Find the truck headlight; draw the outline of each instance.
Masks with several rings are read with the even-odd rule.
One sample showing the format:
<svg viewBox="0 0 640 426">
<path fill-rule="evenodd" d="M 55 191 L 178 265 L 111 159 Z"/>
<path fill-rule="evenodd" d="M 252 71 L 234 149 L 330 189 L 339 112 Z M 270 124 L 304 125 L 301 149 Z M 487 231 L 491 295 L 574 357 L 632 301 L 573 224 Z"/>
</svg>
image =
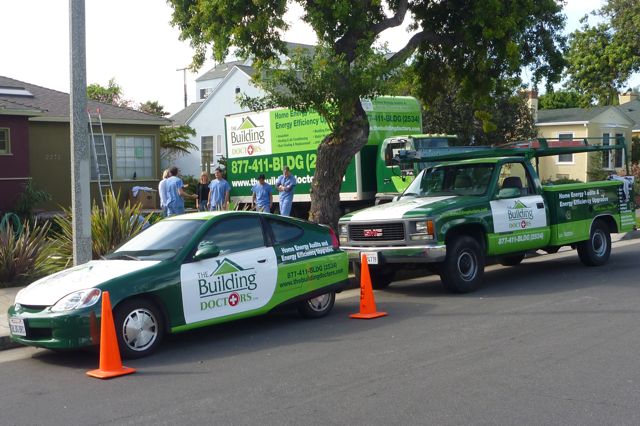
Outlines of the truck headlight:
<svg viewBox="0 0 640 426">
<path fill-rule="evenodd" d="M 90 288 L 71 293 L 59 300 L 51 309 L 52 312 L 60 312 L 84 308 L 94 305 L 100 298 L 101 294 L 101 290 L 96 288 Z"/>
<path fill-rule="evenodd" d="M 426 221 L 421 221 L 415 222 L 415 232 L 410 235 L 410 240 L 431 240 L 435 239 L 435 229 L 434 224 L 432 220 L 428 220 Z"/>
<path fill-rule="evenodd" d="M 339 239 L 341 244 L 349 242 L 348 241 L 348 227 L 346 224 L 343 224 L 339 225 Z"/>
</svg>

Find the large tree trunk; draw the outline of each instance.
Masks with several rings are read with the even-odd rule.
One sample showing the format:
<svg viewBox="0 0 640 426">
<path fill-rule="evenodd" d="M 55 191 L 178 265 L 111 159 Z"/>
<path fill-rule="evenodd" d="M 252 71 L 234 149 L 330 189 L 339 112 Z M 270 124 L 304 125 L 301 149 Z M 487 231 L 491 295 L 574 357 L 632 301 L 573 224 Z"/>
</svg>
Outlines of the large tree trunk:
<svg viewBox="0 0 640 426">
<path fill-rule="evenodd" d="M 311 199 L 310 220 L 314 222 L 329 225 L 336 231 L 340 215 L 340 203 L 339 192 L 347 167 L 355 154 L 363 148 L 367 142 L 369 134 L 369 125 L 366 114 L 361 105 L 358 98 L 354 107 L 354 114 L 352 118 L 346 121 L 342 127 L 334 129 L 334 133 L 326 137 L 320 144 L 318 148 L 315 174 L 311 187 Z"/>
</svg>

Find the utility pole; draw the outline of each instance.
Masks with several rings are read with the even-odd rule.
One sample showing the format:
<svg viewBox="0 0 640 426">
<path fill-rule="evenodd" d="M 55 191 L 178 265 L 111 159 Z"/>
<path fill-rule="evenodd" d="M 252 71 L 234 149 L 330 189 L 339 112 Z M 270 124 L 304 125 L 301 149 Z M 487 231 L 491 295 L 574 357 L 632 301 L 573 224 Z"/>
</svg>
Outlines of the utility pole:
<svg viewBox="0 0 640 426">
<path fill-rule="evenodd" d="M 186 109 L 187 105 L 187 87 L 186 76 L 186 72 L 188 69 L 188 67 L 184 67 L 186 68 L 180 68 L 176 70 L 179 71 L 183 71 L 183 75 L 184 91 L 184 106 Z"/>
<path fill-rule="evenodd" d="M 73 251 L 74 265 L 82 264 L 91 260 L 92 254 L 90 187 L 90 151 L 88 135 L 88 128 L 86 82 L 86 48 L 85 25 L 85 0 L 69 0 L 70 17 L 69 21 L 70 47 L 70 95 L 71 175 L 71 186 Z"/>
</svg>

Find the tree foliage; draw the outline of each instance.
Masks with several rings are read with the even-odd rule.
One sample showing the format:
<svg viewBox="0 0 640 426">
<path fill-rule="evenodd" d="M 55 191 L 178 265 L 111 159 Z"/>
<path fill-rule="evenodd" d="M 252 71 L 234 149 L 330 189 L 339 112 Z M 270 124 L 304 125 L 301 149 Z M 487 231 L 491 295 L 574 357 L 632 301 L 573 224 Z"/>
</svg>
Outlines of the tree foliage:
<svg viewBox="0 0 640 426">
<path fill-rule="evenodd" d="M 115 78 L 111 78 L 108 83 L 107 87 L 102 86 L 98 83 L 94 83 L 87 86 L 87 95 L 89 99 L 96 101 L 121 107 L 131 108 L 132 102 L 123 98 L 122 88 L 116 83 Z"/>
<path fill-rule="evenodd" d="M 539 96 L 539 109 L 550 109 L 573 108 L 580 107 L 581 97 L 577 91 L 573 90 L 560 90 L 556 91 L 551 91 Z"/>
<path fill-rule="evenodd" d="M 189 141 L 189 136 L 196 136 L 196 130 L 186 125 L 181 125 L 179 126 L 164 126 L 160 128 L 160 142 L 164 157 L 168 159 L 173 159 L 177 156 L 186 154 L 193 150 L 198 150 L 198 147 Z"/>
<path fill-rule="evenodd" d="M 594 13 L 605 21 L 591 27 L 584 16 L 583 20 L 584 26 L 570 35 L 567 56 L 568 66 L 567 73 L 569 77 L 567 86 L 583 94 L 581 101 L 582 107 L 596 104 L 601 106 L 618 104 L 618 93 L 628 82 L 633 73 L 640 71 L 640 9 L 640 3 L 636 0 L 608 0 L 604 6 Z"/>
<path fill-rule="evenodd" d="M 421 74 L 420 84 L 426 94 L 442 84 L 439 77 L 444 69 L 461 81 L 463 91 L 489 95 L 497 78 L 518 74 L 522 66 L 530 66 L 535 80 L 557 81 L 562 63 L 560 30 L 565 22 L 560 7 L 554 0 L 516 0 L 508 2 L 477 0 L 422 1 L 414 0 L 370 1 L 332 0 L 296 1 L 303 9 L 301 19 L 310 25 L 319 41 L 314 49 L 289 52 L 280 35 L 289 28 L 283 17 L 289 4 L 287 0 L 236 0 L 232 1 L 184 0 L 168 0 L 174 9 L 172 23 L 180 28 L 182 39 L 188 39 L 196 50 L 194 65 L 199 67 L 210 52 L 221 62 L 233 46 L 238 56 L 255 58 L 254 65 L 258 70 L 254 78 L 267 93 L 266 97 L 252 106 L 284 106 L 301 110 L 313 109 L 326 119 L 332 132 L 319 144 L 315 174 L 311 191 L 311 220 L 336 226 L 339 215 L 339 189 L 342 177 L 351 159 L 366 143 L 369 131 L 367 118 L 359 99 L 377 96 L 383 92 L 389 78 L 414 54 Z M 400 26 L 408 14 L 413 17 L 412 34 L 404 47 L 392 54 L 379 44 L 380 36 L 385 30 Z M 288 54 L 283 67 L 281 61 L 282 54 Z"/>
<path fill-rule="evenodd" d="M 140 104 L 138 108 L 139 111 L 154 115 L 161 117 L 165 117 L 171 114 L 164 110 L 164 106 L 160 105 L 158 101 L 147 101 Z"/>
</svg>

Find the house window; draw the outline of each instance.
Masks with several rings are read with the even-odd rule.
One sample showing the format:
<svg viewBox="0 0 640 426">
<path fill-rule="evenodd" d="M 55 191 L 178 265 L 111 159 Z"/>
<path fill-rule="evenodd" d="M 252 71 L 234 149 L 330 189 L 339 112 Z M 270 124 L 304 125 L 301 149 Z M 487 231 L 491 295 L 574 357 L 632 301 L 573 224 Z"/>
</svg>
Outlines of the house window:
<svg viewBox="0 0 640 426">
<path fill-rule="evenodd" d="M 120 179 L 152 179 L 154 176 L 154 136 L 116 136 L 115 141 L 115 171 L 114 175 Z"/>
<path fill-rule="evenodd" d="M 0 155 L 5 154 L 11 154 L 10 145 L 9 133 L 9 129 L 7 128 L 0 128 Z"/>
<path fill-rule="evenodd" d="M 202 136 L 201 139 L 201 170 L 211 173 L 211 166 L 213 162 L 213 154 L 214 156 L 213 147 L 213 136 Z"/>
<path fill-rule="evenodd" d="M 200 99 L 203 100 L 207 98 L 211 92 L 213 90 L 210 88 L 202 88 L 204 89 L 200 89 Z"/>
<path fill-rule="evenodd" d="M 612 151 L 603 151 L 602 156 L 602 167 L 605 169 L 609 169 L 622 168 L 624 160 L 624 154 L 623 150 L 616 150 Z M 610 133 L 603 133 L 603 146 L 608 146 L 614 144 L 621 144 L 623 143 L 622 139 L 624 135 L 620 133 L 615 133 L 615 139 L 611 141 Z"/>
<path fill-rule="evenodd" d="M 223 156 L 224 154 L 222 139 L 222 137 L 221 135 L 217 135 L 216 144 L 216 155 L 219 157 Z"/>
<path fill-rule="evenodd" d="M 574 154 L 571 153 L 567 154 L 559 154 L 557 162 L 560 163 L 565 163 L 572 164 L 573 162 L 573 155 Z M 559 133 L 558 135 L 558 139 L 561 140 L 573 140 L 574 135 L 572 134 L 574 133 Z"/>
</svg>

